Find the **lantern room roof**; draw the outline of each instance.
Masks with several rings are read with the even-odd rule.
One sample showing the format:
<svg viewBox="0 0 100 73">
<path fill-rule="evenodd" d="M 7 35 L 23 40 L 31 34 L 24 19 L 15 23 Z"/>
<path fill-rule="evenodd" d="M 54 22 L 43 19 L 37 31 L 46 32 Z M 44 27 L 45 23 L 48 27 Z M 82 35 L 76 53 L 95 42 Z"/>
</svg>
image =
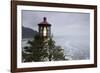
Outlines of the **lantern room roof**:
<svg viewBox="0 0 100 73">
<path fill-rule="evenodd" d="M 47 22 L 47 18 L 45 17 L 44 17 L 42 22 L 37 25 L 42 26 L 50 26 L 52 25 Z"/>
</svg>

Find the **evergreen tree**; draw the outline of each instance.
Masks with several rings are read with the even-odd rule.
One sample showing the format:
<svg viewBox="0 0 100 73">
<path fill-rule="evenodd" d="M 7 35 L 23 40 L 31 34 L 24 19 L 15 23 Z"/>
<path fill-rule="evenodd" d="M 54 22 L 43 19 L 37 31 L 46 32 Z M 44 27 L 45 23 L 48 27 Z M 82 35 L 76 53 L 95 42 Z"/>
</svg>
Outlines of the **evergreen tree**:
<svg viewBox="0 0 100 73">
<path fill-rule="evenodd" d="M 55 42 L 52 38 L 52 37 L 49 38 L 45 40 L 41 37 L 38 35 L 37 34 L 34 38 L 34 40 L 30 41 L 28 41 L 28 44 L 30 44 L 30 46 L 27 46 L 23 48 L 22 55 L 22 61 L 25 62 L 29 62 L 36 61 L 34 62 L 47 61 L 53 61 L 51 60 L 56 61 L 61 60 L 65 60 L 64 53 L 63 52 L 63 48 L 62 50 L 61 46 L 57 46 L 56 47 Z"/>
</svg>

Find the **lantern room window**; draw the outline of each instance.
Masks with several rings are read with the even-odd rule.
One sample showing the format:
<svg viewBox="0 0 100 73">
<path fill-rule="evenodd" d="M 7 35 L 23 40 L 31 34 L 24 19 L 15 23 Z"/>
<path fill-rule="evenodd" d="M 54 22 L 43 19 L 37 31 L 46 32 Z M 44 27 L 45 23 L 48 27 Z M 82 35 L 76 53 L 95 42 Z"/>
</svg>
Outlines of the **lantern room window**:
<svg viewBox="0 0 100 73">
<path fill-rule="evenodd" d="M 47 31 L 46 27 L 44 27 L 43 34 L 43 36 L 47 36 Z"/>
</svg>

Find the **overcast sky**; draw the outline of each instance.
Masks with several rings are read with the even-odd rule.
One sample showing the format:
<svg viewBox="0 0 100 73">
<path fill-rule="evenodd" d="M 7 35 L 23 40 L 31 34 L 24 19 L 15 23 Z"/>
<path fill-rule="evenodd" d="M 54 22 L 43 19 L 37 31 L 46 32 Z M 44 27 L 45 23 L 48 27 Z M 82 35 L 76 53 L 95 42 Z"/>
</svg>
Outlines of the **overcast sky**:
<svg viewBox="0 0 100 73">
<path fill-rule="evenodd" d="M 28 27 L 38 31 L 38 26 L 37 24 L 43 21 L 43 17 L 47 17 L 48 24 L 49 22 L 52 26 L 51 25 L 52 30 L 51 28 L 53 34 L 58 36 L 73 35 L 80 35 L 89 36 L 89 32 L 90 28 L 88 27 L 90 27 L 89 23 L 90 25 L 89 20 L 90 20 L 89 17 L 90 17 L 88 13 L 68 13 L 54 12 L 49 12 L 31 11 L 28 10 L 28 11 L 23 10 L 22 13 L 23 21 L 22 25 L 26 27 Z"/>
<path fill-rule="evenodd" d="M 71 43 L 71 45 L 79 46 L 78 47 L 79 49 L 82 48 L 88 49 L 85 52 L 88 50 L 87 54 L 88 52 L 89 54 L 90 34 L 90 14 L 88 13 L 79 13 L 67 12 L 69 13 L 65 12 L 54 12 L 34 11 L 26 10 L 22 10 L 22 25 L 25 27 L 27 27 L 38 31 L 38 23 L 39 23 L 43 21 L 43 17 L 46 17 L 49 24 L 50 23 L 52 25 L 51 28 L 51 32 L 53 35 L 56 42 L 60 45 L 64 46 L 68 46 L 69 43 Z M 75 45 L 76 44 L 78 45 Z"/>
</svg>

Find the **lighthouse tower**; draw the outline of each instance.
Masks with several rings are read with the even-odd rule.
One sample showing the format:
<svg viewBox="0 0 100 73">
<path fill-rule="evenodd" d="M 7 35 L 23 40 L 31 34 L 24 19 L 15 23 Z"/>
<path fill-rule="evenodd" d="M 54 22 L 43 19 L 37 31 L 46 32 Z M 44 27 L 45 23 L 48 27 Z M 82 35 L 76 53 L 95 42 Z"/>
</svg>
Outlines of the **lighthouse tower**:
<svg viewBox="0 0 100 73">
<path fill-rule="evenodd" d="M 39 35 L 44 38 L 49 38 L 51 35 L 51 23 L 50 25 L 47 21 L 47 19 L 48 18 L 44 17 L 42 22 L 38 24 L 39 28 L 38 27 L 39 31 Z"/>
<path fill-rule="evenodd" d="M 38 24 L 38 26 L 39 36 L 43 39 L 43 43 L 45 43 L 44 46 L 44 48 L 43 49 L 47 51 L 45 52 L 49 55 L 47 56 L 41 60 L 44 61 L 51 61 L 49 60 L 50 56 L 50 49 L 48 43 L 49 39 L 50 41 L 51 33 L 51 23 L 50 25 L 47 21 L 47 19 L 48 18 L 44 17 L 42 22 Z"/>
</svg>

